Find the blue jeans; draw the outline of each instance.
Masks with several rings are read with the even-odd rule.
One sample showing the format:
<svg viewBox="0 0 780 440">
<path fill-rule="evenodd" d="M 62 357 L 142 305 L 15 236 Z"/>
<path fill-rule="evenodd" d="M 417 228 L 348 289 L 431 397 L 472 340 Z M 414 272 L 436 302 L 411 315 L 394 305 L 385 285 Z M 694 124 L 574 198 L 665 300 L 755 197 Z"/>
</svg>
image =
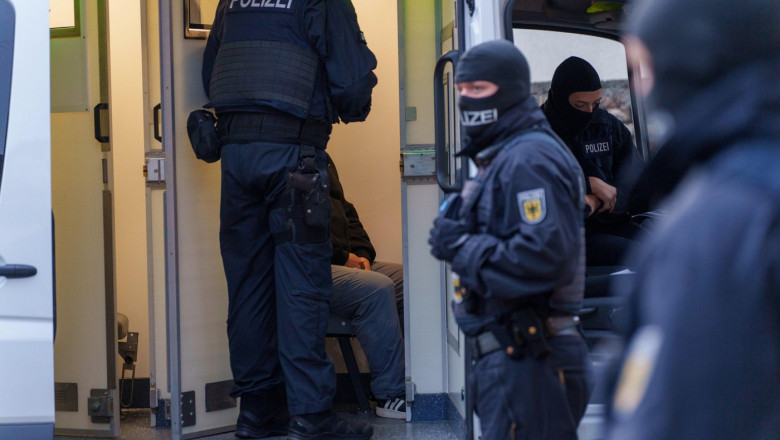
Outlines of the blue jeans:
<svg viewBox="0 0 780 440">
<path fill-rule="evenodd" d="M 287 212 L 273 203 L 286 191 L 288 174 L 297 167 L 300 151 L 299 145 L 262 142 L 253 142 L 242 144 L 227 144 L 221 149 L 222 182 L 220 223 L 220 245 L 229 296 L 227 327 L 231 366 L 234 382 L 233 397 L 270 389 L 285 382 L 290 415 L 320 412 L 330 408 L 335 391 L 335 370 L 325 351 L 325 340 L 332 289 L 330 267 L 331 250 L 328 227 L 324 227 L 325 234 L 315 240 L 290 240 L 275 244 L 272 234 L 287 230 Z M 317 151 L 316 163 L 323 182 L 328 182 L 325 151 Z M 308 227 L 299 224 L 299 232 Z"/>
<path fill-rule="evenodd" d="M 391 278 L 377 271 L 364 270 L 332 265 L 333 293 L 330 307 L 333 314 L 351 320 L 354 331 L 366 355 L 371 372 L 371 390 L 376 398 L 385 400 L 403 395 L 405 390 L 404 377 L 404 353 L 402 333 L 397 315 L 396 294 L 396 285 Z M 397 274 L 399 265 L 386 262 L 385 268 L 391 267 L 388 272 Z M 382 266 L 376 263 L 371 268 Z M 395 272 L 391 269 L 397 265 Z"/>
<path fill-rule="evenodd" d="M 476 411 L 480 418 L 483 440 L 576 440 L 578 425 L 585 411 L 593 386 L 592 374 L 586 344 L 580 336 L 566 335 L 547 340 L 552 351 L 544 358 L 536 359 L 527 354 L 522 359 L 511 359 L 501 350 L 494 351 L 477 361 L 468 379 L 475 396 Z"/>
</svg>

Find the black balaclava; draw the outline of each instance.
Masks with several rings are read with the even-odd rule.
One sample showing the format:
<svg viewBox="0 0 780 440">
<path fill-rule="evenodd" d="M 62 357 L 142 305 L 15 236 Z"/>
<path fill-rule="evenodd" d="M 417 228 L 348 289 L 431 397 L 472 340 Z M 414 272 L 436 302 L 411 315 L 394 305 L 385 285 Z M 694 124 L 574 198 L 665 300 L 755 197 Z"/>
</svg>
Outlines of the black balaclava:
<svg viewBox="0 0 780 440">
<path fill-rule="evenodd" d="M 552 107 L 551 123 L 556 131 L 572 135 L 579 133 L 589 124 L 593 117 L 593 113 L 579 110 L 573 107 L 569 101 L 569 96 L 576 92 L 589 92 L 598 90 L 602 88 L 601 82 L 598 74 L 591 64 L 581 58 L 573 56 L 563 61 L 556 69 L 552 78 L 551 85 L 548 95 L 547 105 Z"/>
<path fill-rule="evenodd" d="M 655 83 L 648 102 L 653 109 L 670 111 L 680 107 L 698 92 L 722 77 L 750 63 L 762 60 L 777 59 L 780 51 L 780 0 L 754 0 L 743 2 L 736 2 L 728 0 L 649 0 L 637 3 L 630 25 L 630 32 L 644 42 L 652 55 Z"/>
<path fill-rule="evenodd" d="M 777 123 L 769 120 L 780 104 L 778 97 L 780 77 L 780 0 L 755 0 L 744 2 L 724 0 L 647 0 L 635 2 L 627 33 L 640 38 L 651 54 L 654 85 L 647 99 L 649 136 L 659 149 L 635 189 L 634 199 L 648 199 L 651 206 L 672 190 L 691 167 L 701 163 L 733 144 L 735 140 L 752 136 L 756 132 L 778 132 Z"/>
<path fill-rule="evenodd" d="M 465 128 L 471 146 L 487 147 L 499 134 L 502 118 L 506 119 L 508 113 L 530 96 L 530 74 L 528 64 L 523 54 L 511 42 L 504 40 L 494 40 L 476 45 L 464 53 L 456 64 L 455 83 L 475 81 L 489 81 L 499 86 L 498 92 L 489 97 L 476 99 L 460 96 L 458 105 L 461 111 L 461 123 Z"/>
</svg>

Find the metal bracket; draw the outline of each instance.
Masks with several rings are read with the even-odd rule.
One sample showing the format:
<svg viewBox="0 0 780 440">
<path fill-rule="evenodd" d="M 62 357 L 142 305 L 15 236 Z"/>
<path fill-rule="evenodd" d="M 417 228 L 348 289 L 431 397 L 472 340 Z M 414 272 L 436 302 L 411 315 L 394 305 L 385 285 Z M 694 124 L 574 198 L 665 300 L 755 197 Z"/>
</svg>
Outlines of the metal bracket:
<svg viewBox="0 0 780 440">
<path fill-rule="evenodd" d="M 158 405 L 159 397 L 159 391 L 156 387 L 156 383 L 155 385 L 154 383 L 150 385 L 150 391 L 149 398 L 150 408 L 152 409 L 156 409 Z M 169 415 L 168 418 L 170 418 Z"/>
<path fill-rule="evenodd" d="M 405 382 L 406 399 L 405 399 L 407 403 L 413 403 L 415 398 L 416 386 L 411 377 L 406 377 Z"/>
<path fill-rule="evenodd" d="M 111 390 L 103 389 L 91 389 L 87 404 L 88 414 L 90 416 L 93 423 L 110 423 L 113 416 L 114 409 L 113 404 L 113 396 Z"/>
<path fill-rule="evenodd" d="M 146 180 L 146 186 L 153 189 L 165 189 L 166 185 L 165 181 L 166 177 L 165 168 L 165 153 L 161 150 L 153 150 L 145 153 L 145 163 L 143 169 L 143 173 Z"/>
<path fill-rule="evenodd" d="M 194 426 L 196 423 L 195 393 L 196 391 L 189 391 L 181 394 L 181 419 L 180 423 L 182 427 Z"/>
</svg>

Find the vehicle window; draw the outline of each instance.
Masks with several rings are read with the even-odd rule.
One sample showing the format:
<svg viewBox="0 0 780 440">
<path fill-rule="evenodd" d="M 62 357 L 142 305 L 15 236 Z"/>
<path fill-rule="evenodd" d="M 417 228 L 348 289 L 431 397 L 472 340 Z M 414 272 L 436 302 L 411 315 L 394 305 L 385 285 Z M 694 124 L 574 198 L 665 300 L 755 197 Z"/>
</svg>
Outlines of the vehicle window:
<svg viewBox="0 0 780 440">
<path fill-rule="evenodd" d="M 81 4 L 81 0 L 49 0 L 50 38 L 76 37 L 81 35 L 81 18 L 80 14 Z"/>
<path fill-rule="evenodd" d="M 634 135 L 634 127 L 625 50 L 620 42 L 604 38 L 587 35 L 528 29 L 514 29 L 514 43 L 526 56 L 530 66 L 532 93 L 540 104 L 546 101 L 552 77 L 557 66 L 568 57 L 575 56 L 585 59 L 595 68 L 603 85 L 601 106 L 622 121 Z"/>
</svg>

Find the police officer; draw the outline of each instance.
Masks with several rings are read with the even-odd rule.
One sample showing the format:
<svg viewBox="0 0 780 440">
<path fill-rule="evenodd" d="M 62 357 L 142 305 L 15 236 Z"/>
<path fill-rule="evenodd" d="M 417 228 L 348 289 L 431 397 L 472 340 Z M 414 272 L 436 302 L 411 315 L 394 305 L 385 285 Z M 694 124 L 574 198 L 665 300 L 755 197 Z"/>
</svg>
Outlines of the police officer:
<svg viewBox="0 0 780 440">
<path fill-rule="evenodd" d="M 262 438 L 289 433 L 290 439 L 332 438 L 369 439 L 374 430 L 366 424 L 349 424 L 330 411 L 335 389 L 335 372 L 324 348 L 332 289 L 330 265 L 331 254 L 329 229 L 331 218 L 325 148 L 334 122 L 363 121 L 369 112 L 376 60 L 366 46 L 349 1 L 297 0 L 250 1 L 220 0 L 203 59 L 203 84 L 211 106 L 217 112 L 221 151 L 222 177 L 220 243 L 229 294 L 228 331 L 231 367 L 235 384 L 230 396 L 241 398 L 236 433 L 239 438 Z M 291 420 L 284 414 L 286 393 Z"/>
<path fill-rule="evenodd" d="M 780 435 L 780 242 L 780 29 L 780 1 L 760 0 L 737 4 L 726 0 L 648 0 L 637 4 L 629 36 L 625 39 L 628 56 L 647 70 L 641 75 L 654 81 L 639 84 L 648 95 L 648 112 L 657 130 L 649 133 L 660 147 L 644 175 L 645 187 L 664 200 L 669 215 L 659 222 L 653 235 L 630 258 L 643 268 L 630 290 L 627 335 L 630 341 L 614 397 L 608 438 L 612 440 L 775 439 Z"/>
<path fill-rule="evenodd" d="M 641 173 L 644 163 L 633 143 L 630 131 L 621 121 L 600 106 L 602 95 L 602 85 L 598 74 L 591 64 L 581 58 L 573 56 L 563 61 L 555 70 L 547 100 L 542 107 L 553 129 L 566 143 L 578 160 L 586 177 L 586 200 L 588 215 L 586 222 L 586 248 L 587 264 L 591 266 L 618 265 L 626 248 L 633 243 L 635 235 L 641 230 L 640 225 L 631 219 L 628 202 L 631 186 Z"/>
<path fill-rule="evenodd" d="M 586 344 L 576 330 L 584 285 L 583 175 L 572 154 L 555 136 L 530 91 L 529 67 L 524 56 L 512 43 L 501 40 L 480 44 L 467 51 L 456 65 L 455 77 L 462 123 L 468 138 L 463 151 L 478 165 L 478 175 L 466 183 L 462 192 L 445 200 L 428 239 L 435 257 L 450 262 L 464 288 L 457 298 L 453 310 L 461 328 L 468 337 L 474 365 L 469 379 L 485 440 L 526 439 L 576 439 L 577 425 L 584 413 L 591 386 Z"/>
</svg>

